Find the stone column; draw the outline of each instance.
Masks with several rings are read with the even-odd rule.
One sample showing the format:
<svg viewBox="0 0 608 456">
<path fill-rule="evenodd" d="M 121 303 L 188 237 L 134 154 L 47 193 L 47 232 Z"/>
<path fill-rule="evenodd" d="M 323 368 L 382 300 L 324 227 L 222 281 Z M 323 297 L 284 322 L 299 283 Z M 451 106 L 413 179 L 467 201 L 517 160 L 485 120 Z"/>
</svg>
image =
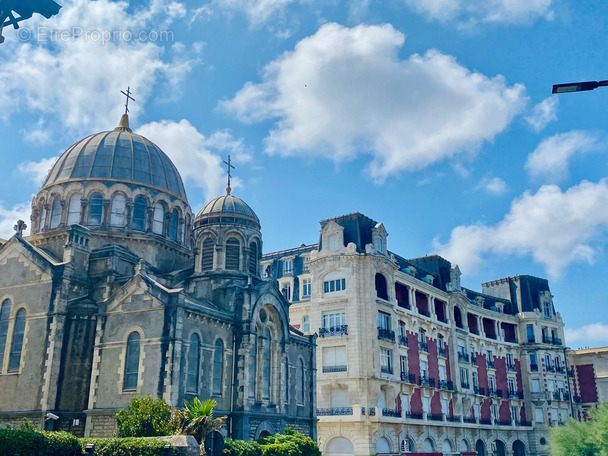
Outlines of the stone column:
<svg viewBox="0 0 608 456">
<path fill-rule="evenodd" d="M 79 223 L 84 226 L 88 225 L 87 224 L 86 222 L 86 218 L 88 203 L 89 203 L 88 199 L 83 197 L 81 200 L 80 218 Z"/>
</svg>

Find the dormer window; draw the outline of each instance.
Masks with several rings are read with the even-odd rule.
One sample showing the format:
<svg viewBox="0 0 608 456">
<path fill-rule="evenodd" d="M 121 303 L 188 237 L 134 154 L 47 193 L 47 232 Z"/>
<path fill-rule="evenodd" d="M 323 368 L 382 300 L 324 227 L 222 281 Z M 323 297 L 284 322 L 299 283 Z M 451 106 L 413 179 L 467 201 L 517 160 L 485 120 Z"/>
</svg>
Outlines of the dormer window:
<svg viewBox="0 0 608 456">
<path fill-rule="evenodd" d="M 293 271 L 293 260 L 285 260 L 284 263 L 284 273 L 287 274 L 291 274 Z"/>
<path fill-rule="evenodd" d="M 338 249 L 338 236 L 335 234 L 333 234 L 329 236 L 328 241 L 328 248 L 330 251 L 334 251 Z"/>
<path fill-rule="evenodd" d="M 377 250 L 382 253 L 384 250 L 383 239 L 380 237 L 378 237 L 377 240 Z"/>
</svg>

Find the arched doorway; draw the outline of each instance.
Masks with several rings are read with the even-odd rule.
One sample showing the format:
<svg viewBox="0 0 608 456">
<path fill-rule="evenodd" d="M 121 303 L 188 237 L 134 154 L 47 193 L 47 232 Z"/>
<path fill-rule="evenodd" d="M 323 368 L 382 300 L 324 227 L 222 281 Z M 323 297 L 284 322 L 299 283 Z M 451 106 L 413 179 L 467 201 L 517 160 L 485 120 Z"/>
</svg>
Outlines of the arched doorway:
<svg viewBox="0 0 608 456">
<path fill-rule="evenodd" d="M 350 440 L 344 437 L 339 436 L 333 438 L 327 442 L 324 449 L 323 454 L 329 456 L 350 456 L 354 454 L 354 447 Z"/>
<path fill-rule="evenodd" d="M 256 439 L 269 436 L 276 433 L 273 426 L 272 425 L 269 421 L 262 421 L 264 422 L 260 423 L 256 429 L 255 437 Z"/>
<path fill-rule="evenodd" d="M 426 438 L 422 445 L 422 452 L 424 453 L 426 452 L 431 453 L 435 451 L 433 442 L 430 438 Z"/>
<path fill-rule="evenodd" d="M 495 440 L 494 443 L 494 455 L 497 456 L 506 456 L 506 448 L 504 443 L 500 440 Z"/>
<path fill-rule="evenodd" d="M 475 451 L 477 452 L 477 456 L 486 456 L 486 451 L 484 442 L 481 440 L 477 440 L 475 447 Z"/>
<path fill-rule="evenodd" d="M 376 443 L 376 454 L 387 454 L 391 452 L 389 443 L 387 439 L 383 437 L 380 437 Z"/>
<path fill-rule="evenodd" d="M 516 456 L 526 456 L 525 447 L 522 441 L 520 440 L 516 440 L 513 444 L 512 448 L 513 450 L 513 455 Z"/>
</svg>

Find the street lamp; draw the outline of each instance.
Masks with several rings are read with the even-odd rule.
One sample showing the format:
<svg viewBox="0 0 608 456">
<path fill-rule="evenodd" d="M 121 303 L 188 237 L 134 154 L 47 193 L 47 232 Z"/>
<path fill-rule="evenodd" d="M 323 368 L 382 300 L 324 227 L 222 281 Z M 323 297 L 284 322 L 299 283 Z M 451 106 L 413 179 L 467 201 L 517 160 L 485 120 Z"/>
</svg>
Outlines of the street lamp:
<svg viewBox="0 0 608 456">
<path fill-rule="evenodd" d="M 552 92 L 554 94 L 594 90 L 595 88 L 604 86 L 608 86 L 608 80 L 604 80 L 602 81 L 590 81 L 570 83 L 561 84 L 557 84 L 553 85 Z"/>
</svg>

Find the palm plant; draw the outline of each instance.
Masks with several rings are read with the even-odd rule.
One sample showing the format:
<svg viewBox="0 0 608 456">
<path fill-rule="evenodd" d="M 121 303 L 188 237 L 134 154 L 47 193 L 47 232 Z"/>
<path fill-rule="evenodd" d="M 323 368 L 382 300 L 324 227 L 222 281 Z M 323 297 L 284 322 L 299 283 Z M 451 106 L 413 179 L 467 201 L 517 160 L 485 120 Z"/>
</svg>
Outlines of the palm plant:
<svg viewBox="0 0 608 456">
<path fill-rule="evenodd" d="M 184 400 L 185 410 L 175 410 L 175 425 L 176 429 L 179 433 L 194 436 L 199 444 L 203 441 L 209 432 L 221 428 L 226 416 L 215 418 L 213 416 L 213 410 L 216 405 L 216 401 L 212 399 L 201 401 L 196 397 L 190 402 Z"/>
</svg>

